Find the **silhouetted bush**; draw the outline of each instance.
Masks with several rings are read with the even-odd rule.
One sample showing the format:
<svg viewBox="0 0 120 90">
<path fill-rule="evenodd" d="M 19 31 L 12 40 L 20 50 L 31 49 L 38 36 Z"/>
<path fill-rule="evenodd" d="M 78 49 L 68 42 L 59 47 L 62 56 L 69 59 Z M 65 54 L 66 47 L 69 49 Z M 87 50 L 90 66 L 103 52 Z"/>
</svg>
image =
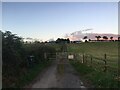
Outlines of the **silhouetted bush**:
<svg viewBox="0 0 120 90">
<path fill-rule="evenodd" d="M 17 34 L 13 34 L 9 31 L 6 31 L 4 34 L 2 31 L 2 62 L 3 60 L 2 69 L 2 76 L 3 88 L 6 88 L 15 87 L 16 83 L 18 82 L 18 78 L 25 74 L 29 71 L 31 65 L 31 68 L 38 64 L 43 62 L 47 62 L 48 61 L 44 59 L 44 53 L 50 53 L 49 56 L 51 57 L 52 56 L 51 52 L 52 53 L 55 53 L 55 49 L 52 47 L 48 45 L 43 44 L 45 43 L 40 44 L 42 43 L 32 43 L 24 44 L 22 38 L 16 35 Z M 30 61 L 31 57 L 32 55 L 32 61 Z"/>
</svg>

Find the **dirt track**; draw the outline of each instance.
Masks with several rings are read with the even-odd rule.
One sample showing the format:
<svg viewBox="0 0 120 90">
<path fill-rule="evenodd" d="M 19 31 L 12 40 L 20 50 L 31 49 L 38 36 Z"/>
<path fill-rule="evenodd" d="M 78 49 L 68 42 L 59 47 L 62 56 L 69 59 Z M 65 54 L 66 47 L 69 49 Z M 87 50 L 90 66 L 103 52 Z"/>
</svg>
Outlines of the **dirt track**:
<svg viewBox="0 0 120 90">
<path fill-rule="evenodd" d="M 68 56 L 64 54 L 66 53 L 61 54 L 63 53 L 56 55 L 56 60 L 54 60 L 52 65 L 40 75 L 36 78 L 38 79 L 34 81 L 35 82 L 30 85 L 29 84 L 29 88 L 85 88 L 84 84 L 83 83 L 79 78 L 76 72 L 71 65 L 70 65 L 66 56 Z"/>
</svg>

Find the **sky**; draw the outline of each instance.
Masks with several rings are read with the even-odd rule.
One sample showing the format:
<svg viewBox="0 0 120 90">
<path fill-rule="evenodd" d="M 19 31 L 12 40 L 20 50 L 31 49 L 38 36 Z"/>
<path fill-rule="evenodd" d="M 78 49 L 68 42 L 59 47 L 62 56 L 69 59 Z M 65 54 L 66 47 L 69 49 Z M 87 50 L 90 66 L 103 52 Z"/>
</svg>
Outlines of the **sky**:
<svg viewBox="0 0 120 90">
<path fill-rule="evenodd" d="M 119 2 L 119 0 L 2 0 L 0 1 L 7 2 Z"/>
<path fill-rule="evenodd" d="M 65 34 L 70 33 L 81 30 L 90 28 L 94 29 L 90 32 L 95 33 L 110 33 L 117 34 L 118 32 L 118 3 L 116 2 L 3 2 L 2 5 L 2 30 L 4 31 L 8 30 L 21 36 L 25 38 L 29 37 L 34 38 L 40 39 L 44 41 L 52 38 L 56 39 L 60 37 L 60 38 L 64 37 Z"/>
</svg>

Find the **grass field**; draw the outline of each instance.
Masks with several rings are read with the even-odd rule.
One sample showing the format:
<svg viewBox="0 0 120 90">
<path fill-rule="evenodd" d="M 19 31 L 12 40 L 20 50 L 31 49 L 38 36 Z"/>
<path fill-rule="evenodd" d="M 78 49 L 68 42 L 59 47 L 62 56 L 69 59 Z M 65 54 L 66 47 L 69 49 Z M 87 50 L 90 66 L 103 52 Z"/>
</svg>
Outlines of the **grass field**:
<svg viewBox="0 0 120 90">
<path fill-rule="evenodd" d="M 68 44 L 67 47 L 68 52 L 77 53 L 88 55 L 89 55 L 93 57 L 93 60 L 92 67 L 87 66 L 89 62 L 88 62 L 84 64 L 77 62 L 75 62 L 71 61 L 71 63 L 76 70 L 80 73 L 82 73 L 85 77 L 87 79 L 91 81 L 95 86 L 96 87 L 118 87 L 118 82 L 120 82 L 118 76 L 119 78 L 118 71 L 118 49 L 119 45 L 118 42 L 89 42 L 85 43 L 73 44 Z M 110 67 L 107 67 L 107 72 L 98 71 L 100 70 L 100 69 L 104 67 L 104 61 L 103 63 L 105 53 L 107 57 L 106 56 L 107 65 Z M 88 57 L 87 60 L 90 61 L 90 57 Z M 97 70 L 95 69 L 96 67 L 97 69 Z M 116 80 L 114 79 L 117 78 Z M 79 61 L 78 59 L 77 61 Z M 96 59 L 97 58 L 99 59 Z"/>
<path fill-rule="evenodd" d="M 73 52 L 77 53 L 75 52 L 80 53 L 84 53 L 94 55 L 92 56 L 102 57 L 105 53 L 111 56 L 117 56 L 118 54 L 118 42 L 89 42 L 87 43 L 73 44 L 68 44 L 68 52 Z"/>
<path fill-rule="evenodd" d="M 91 55 L 96 58 L 99 58 L 104 59 L 104 55 L 106 54 L 107 58 L 107 65 L 108 63 L 110 67 L 111 66 L 115 68 L 119 67 L 118 66 L 118 44 L 119 46 L 118 42 L 90 42 L 86 43 L 74 44 L 68 44 L 68 52 L 78 53 Z M 96 60 L 97 62 L 97 59 Z M 99 61 L 100 63 L 100 60 Z"/>
</svg>

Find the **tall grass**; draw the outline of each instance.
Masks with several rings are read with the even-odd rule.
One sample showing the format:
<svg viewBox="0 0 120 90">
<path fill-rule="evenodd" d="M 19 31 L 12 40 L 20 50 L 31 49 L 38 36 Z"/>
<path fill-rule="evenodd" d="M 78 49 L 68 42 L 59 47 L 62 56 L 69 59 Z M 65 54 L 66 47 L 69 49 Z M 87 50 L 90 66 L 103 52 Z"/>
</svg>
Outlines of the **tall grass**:
<svg viewBox="0 0 120 90">
<path fill-rule="evenodd" d="M 48 67 L 51 63 L 51 61 L 46 61 L 48 62 L 43 62 L 38 64 L 34 67 L 30 69 L 30 70 L 25 73 L 27 74 L 23 74 L 20 78 L 19 76 L 18 81 L 16 84 L 16 87 L 19 88 L 23 87 L 28 84 L 34 79 L 36 78 L 34 77 L 38 77 L 37 76 L 44 68 Z"/>
<path fill-rule="evenodd" d="M 98 70 L 96 70 L 93 68 L 81 63 L 73 61 L 70 61 L 71 64 L 80 75 L 85 79 L 91 81 L 93 87 L 94 86 L 96 88 L 118 88 L 120 85 L 120 81 L 117 79 L 115 79 L 115 76 L 109 72 L 102 72 Z"/>
</svg>

